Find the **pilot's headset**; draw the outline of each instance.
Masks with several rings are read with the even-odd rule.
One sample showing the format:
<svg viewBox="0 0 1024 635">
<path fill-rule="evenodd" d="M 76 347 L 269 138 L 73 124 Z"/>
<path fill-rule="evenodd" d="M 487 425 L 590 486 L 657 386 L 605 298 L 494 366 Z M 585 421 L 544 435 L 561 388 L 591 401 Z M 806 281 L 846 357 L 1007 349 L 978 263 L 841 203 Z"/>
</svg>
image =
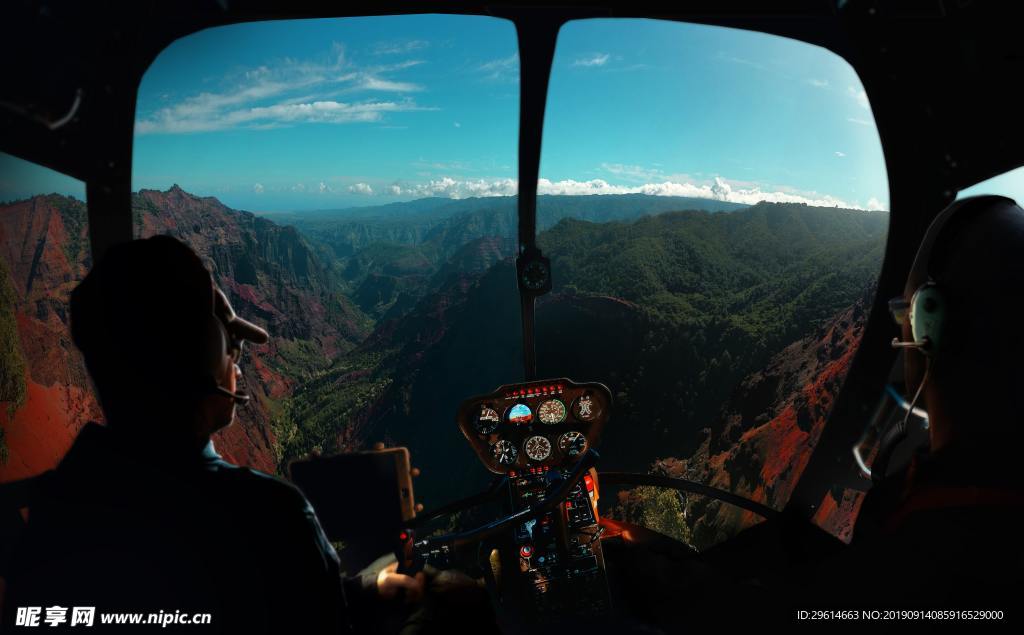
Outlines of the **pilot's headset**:
<svg viewBox="0 0 1024 635">
<path fill-rule="evenodd" d="M 914 286 L 915 290 L 908 303 L 902 295 L 889 301 L 889 310 L 898 323 L 908 320 L 912 338 L 906 342 L 897 337 L 891 343 L 894 348 L 915 350 L 923 354 L 925 371 L 912 399 L 907 403 L 901 399 L 895 400 L 907 411 L 902 421 L 881 435 L 878 454 L 871 469 L 863 461 L 866 439 L 873 433 L 877 433 L 875 426 L 885 417 L 876 417 L 854 449 L 854 455 L 861 469 L 876 481 L 884 477 L 893 451 L 907 436 L 907 426 L 911 413 L 926 419 L 927 415 L 917 405 L 928 379 L 931 368 L 941 357 L 944 344 L 948 345 L 949 308 L 950 299 L 944 291 L 941 283 L 931 275 L 934 256 L 940 241 L 948 237 L 947 229 L 970 221 L 972 217 L 987 210 L 1007 205 L 1016 206 L 1014 200 L 1000 196 L 988 195 L 970 197 L 955 201 L 942 211 L 930 224 L 920 245 L 908 275 L 907 287 Z"/>
<path fill-rule="evenodd" d="M 909 342 L 894 338 L 892 346 L 896 348 L 920 350 L 929 364 L 939 359 L 943 347 L 944 331 L 948 325 L 948 298 L 941 285 L 931 275 L 934 255 L 940 240 L 947 237 L 946 231 L 952 225 L 968 222 L 979 213 L 1006 205 L 1016 207 L 1016 202 L 1006 197 L 991 195 L 964 198 L 952 203 L 934 219 L 923 238 L 908 275 L 908 286 L 917 286 L 908 304 L 899 297 L 890 301 L 889 308 L 898 321 L 904 314 L 910 325 L 912 338 Z"/>
</svg>

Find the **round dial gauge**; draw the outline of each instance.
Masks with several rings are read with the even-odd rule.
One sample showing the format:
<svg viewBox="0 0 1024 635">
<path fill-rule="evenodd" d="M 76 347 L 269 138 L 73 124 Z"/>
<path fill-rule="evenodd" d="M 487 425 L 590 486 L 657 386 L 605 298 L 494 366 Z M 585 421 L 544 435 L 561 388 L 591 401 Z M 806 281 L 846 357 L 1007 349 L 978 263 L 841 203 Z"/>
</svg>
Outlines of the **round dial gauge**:
<svg viewBox="0 0 1024 635">
<path fill-rule="evenodd" d="M 589 390 L 576 399 L 572 406 L 572 412 L 574 417 L 578 420 L 588 422 L 598 418 L 601 413 L 600 403 L 592 395 Z"/>
<path fill-rule="evenodd" d="M 565 404 L 561 401 L 557 399 L 551 399 L 541 403 L 538 408 L 538 417 L 540 421 L 546 424 L 559 424 L 565 420 L 567 412 Z"/>
<path fill-rule="evenodd" d="M 531 459 L 535 461 L 542 461 L 546 459 L 550 456 L 552 448 L 551 442 L 545 437 L 541 436 L 532 436 L 525 441 L 524 448 L 526 455 Z"/>
<path fill-rule="evenodd" d="M 581 433 L 577 431 L 572 431 L 564 433 L 559 439 L 558 442 L 559 449 L 568 456 L 575 457 L 580 455 L 586 452 L 588 445 L 586 437 Z"/>
<path fill-rule="evenodd" d="M 498 413 L 487 404 L 482 404 L 480 408 L 475 425 L 476 430 L 481 434 L 490 434 L 496 429 L 500 423 L 500 417 Z"/>
<path fill-rule="evenodd" d="M 522 284 L 528 289 L 535 291 L 542 289 L 547 285 L 550 273 L 547 266 L 542 261 L 531 261 L 524 267 L 522 275 Z"/>
<path fill-rule="evenodd" d="M 533 413 L 527 404 L 517 403 L 510 408 L 508 412 L 508 419 L 510 423 L 517 425 L 522 425 L 529 424 L 533 418 Z"/>
<path fill-rule="evenodd" d="M 515 463 L 518 453 L 514 444 L 507 440 L 501 439 L 491 445 L 491 450 L 492 456 L 497 463 L 504 466 L 511 465 Z"/>
</svg>

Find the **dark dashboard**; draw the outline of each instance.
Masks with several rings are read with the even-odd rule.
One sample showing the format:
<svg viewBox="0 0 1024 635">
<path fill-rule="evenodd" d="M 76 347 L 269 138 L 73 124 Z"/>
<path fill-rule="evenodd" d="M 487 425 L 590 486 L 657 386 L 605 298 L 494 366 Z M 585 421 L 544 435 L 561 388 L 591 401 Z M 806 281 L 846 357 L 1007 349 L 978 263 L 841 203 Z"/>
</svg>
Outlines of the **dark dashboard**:
<svg viewBox="0 0 1024 635">
<path fill-rule="evenodd" d="M 471 398 L 463 402 L 458 411 L 457 420 L 460 429 L 484 465 L 494 473 L 515 475 L 516 471 L 545 470 L 573 465 L 590 448 L 596 446 L 611 411 L 611 394 L 607 387 L 599 383 L 579 383 L 563 378 L 559 379 L 501 386 L 492 393 Z"/>
</svg>

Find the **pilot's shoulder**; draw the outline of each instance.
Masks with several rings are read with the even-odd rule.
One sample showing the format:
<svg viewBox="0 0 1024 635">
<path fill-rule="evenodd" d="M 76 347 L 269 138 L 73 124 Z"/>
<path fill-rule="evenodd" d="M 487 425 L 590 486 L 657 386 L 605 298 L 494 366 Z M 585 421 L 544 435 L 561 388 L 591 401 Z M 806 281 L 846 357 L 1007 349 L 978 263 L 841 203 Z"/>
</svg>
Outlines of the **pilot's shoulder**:
<svg viewBox="0 0 1024 635">
<path fill-rule="evenodd" d="M 299 488 L 285 479 L 252 468 L 240 466 L 224 462 L 220 471 L 224 478 L 231 483 L 231 489 L 239 496 L 248 501 L 253 501 L 264 507 L 288 508 L 304 512 L 311 509 L 309 502 Z"/>
</svg>

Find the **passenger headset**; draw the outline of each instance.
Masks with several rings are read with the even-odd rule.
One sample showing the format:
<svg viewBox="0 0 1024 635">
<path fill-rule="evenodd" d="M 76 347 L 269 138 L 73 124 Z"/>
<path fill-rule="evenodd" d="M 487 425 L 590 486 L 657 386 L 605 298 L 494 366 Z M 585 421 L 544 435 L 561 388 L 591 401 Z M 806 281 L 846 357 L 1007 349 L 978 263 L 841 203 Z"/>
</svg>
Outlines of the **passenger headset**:
<svg viewBox="0 0 1024 635">
<path fill-rule="evenodd" d="M 975 214 L 1000 204 L 1016 205 L 1014 200 L 999 196 L 977 196 L 955 201 L 940 213 L 929 226 L 914 259 L 908 277 L 909 283 L 920 283 L 909 300 L 908 317 L 912 339 L 906 342 L 895 337 L 890 344 L 895 348 L 916 350 L 924 356 L 925 371 L 912 399 L 905 407 L 906 413 L 902 420 L 883 435 L 879 444 L 879 451 L 871 469 L 866 466 L 861 451 L 866 438 L 878 422 L 874 421 L 854 448 L 854 455 L 862 471 L 877 481 L 884 477 L 889 461 L 895 448 L 907 435 L 907 427 L 911 413 L 921 411 L 916 407 L 928 379 L 931 367 L 941 355 L 948 318 L 948 299 L 940 284 L 930 276 L 930 269 L 936 245 L 954 219 L 958 220 L 969 214 Z"/>
<path fill-rule="evenodd" d="M 941 355 L 944 328 L 946 324 L 948 300 L 939 284 L 929 274 L 936 245 L 950 224 L 969 214 L 975 214 L 1002 204 L 1017 205 L 1013 200 L 1005 197 L 988 195 L 971 197 L 956 201 L 950 205 L 935 218 L 927 230 L 910 269 L 908 280 L 912 282 L 921 281 L 911 298 L 908 315 L 912 338 L 909 342 L 894 338 L 892 346 L 896 348 L 915 349 L 923 354 L 927 363 L 933 363 Z"/>
</svg>

